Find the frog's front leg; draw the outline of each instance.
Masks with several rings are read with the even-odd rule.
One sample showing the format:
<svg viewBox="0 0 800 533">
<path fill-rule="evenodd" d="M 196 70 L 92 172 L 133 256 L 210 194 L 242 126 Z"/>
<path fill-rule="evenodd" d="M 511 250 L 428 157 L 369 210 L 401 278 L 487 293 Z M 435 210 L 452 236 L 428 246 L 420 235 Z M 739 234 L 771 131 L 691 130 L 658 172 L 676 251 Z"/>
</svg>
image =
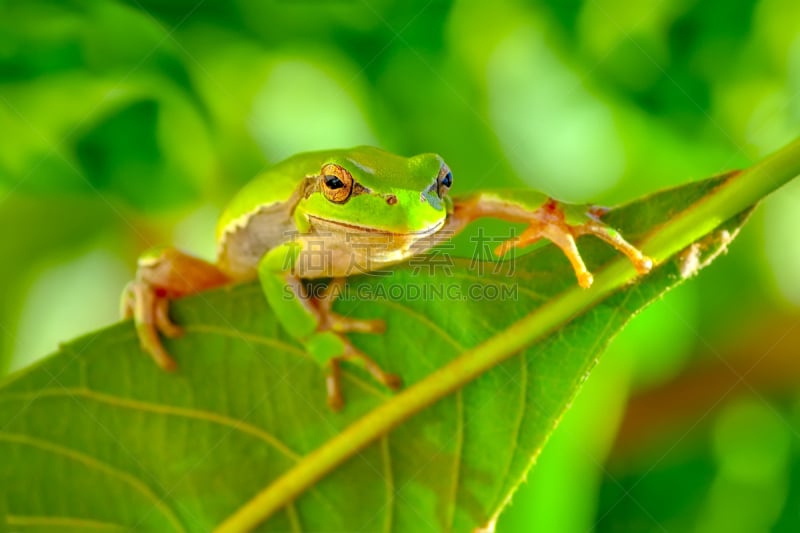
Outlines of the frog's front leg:
<svg viewBox="0 0 800 533">
<path fill-rule="evenodd" d="M 173 299 L 177 298 L 229 283 L 231 279 L 213 264 L 191 256 L 172 248 L 157 248 L 147 252 L 138 259 L 136 276 L 134 280 L 128 284 L 122 294 L 121 311 L 123 318 L 133 318 L 141 346 L 163 370 L 174 370 L 177 366 L 174 360 L 166 351 L 161 341 L 160 334 L 170 337 L 179 337 L 184 331 L 169 319 L 169 302 Z"/>
<path fill-rule="evenodd" d="M 513 247 L 523 247 L 534 243 L 542 238 L 550 240 L 562 250 L 572 265 L 580 286 L 586 288 L 591 286 L 593 277 L 586 267 L 574 240 L 581 235 L 593 235 L 605 241 L 627 256 L 639 273 L 647 273 L 652 267 L 652 261 L 624 239 L 619 232 L 599 220 L 605 210 L 598 207 L 566 204 L 552 199 L 541 193 L 533 191 L 500 191 L 481 193 L 453 200 L 452 214 L 448 218 L 447 230 L 458 232 L 469 222 L 482 217 L 492 217 L 515 222 L 528 223 L 527 227 L 519 237 L 502 243 L 494 252 L 498 255 L 503 255 Z"/>
<path fill-rule="evenodd" d="M 384 371 L 375 361 L 353 346 L 345 334 L 350 332 L 373 333 L 383 333 L 385 326 L 382 320 L 365 320 L 346 317 L 333 312 L 332 305 L 346 283 L 346 278 L 333 278 L 327 286 L 324 293 L 318 297 L 308 295 L 299 276 L 295 272 L 294 266 L 303 245 L 299 241 L 280 245 L 266 254 L 259 263 L 259 278 L 266 297 L 278 320 L 290 335 L 302 343 L 315 360 L 327 369 L 326 381 L 328 402 L 331 408 L 338 410 L 344 405 L 341 389 L 341 363 L 347 361 L 360 363 L 380 383 L 396 391 L 402 383 L 398 376 Z"/>
</svg>

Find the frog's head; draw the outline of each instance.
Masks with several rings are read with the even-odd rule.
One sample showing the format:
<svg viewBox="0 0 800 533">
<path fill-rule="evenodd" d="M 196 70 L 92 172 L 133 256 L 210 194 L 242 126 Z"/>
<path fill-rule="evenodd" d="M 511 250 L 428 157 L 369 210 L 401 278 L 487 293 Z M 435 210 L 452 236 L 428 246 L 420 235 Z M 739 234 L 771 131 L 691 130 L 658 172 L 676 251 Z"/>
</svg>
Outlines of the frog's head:
<svg viewBox="0 0 800 533">
<path fill-rule="evenodd" d="M 376 233 L 408 236 L 411 241 L 436 233 L 444 224 L 449 203 L 447 193 L 453 182 L 452 173 L 438 154 L 423 154 L 408 158 L 395 155 L 373 147 L 359 147 L 354 149 L 333 151 L 321 154 L 323 161 L 317 173 L 307 177 L 303 197 L 297 207 L 296 214 L 305 218 L 311 226 L 325 231 Z"/>
</svg>

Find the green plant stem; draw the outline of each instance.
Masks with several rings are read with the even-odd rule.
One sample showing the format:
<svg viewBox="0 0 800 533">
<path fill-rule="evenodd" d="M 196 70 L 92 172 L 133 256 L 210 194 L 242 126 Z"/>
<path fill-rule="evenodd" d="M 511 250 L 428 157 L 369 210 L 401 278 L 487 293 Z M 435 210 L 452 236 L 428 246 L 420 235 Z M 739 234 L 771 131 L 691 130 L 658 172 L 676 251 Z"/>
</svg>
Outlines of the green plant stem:
<svg viewBox="0 0 800 533">
<path fill-rule="evenodd" d="M 248 501 L 217 528 L 218 532 L 248 531 L 303 493 L 309 487 L 346 460 L 419 411 L 457 390 L 494 366 L 511 357 L 598 303 L 633 279 L 636 275 L 630 263 L 618 258 L 596 276 L 592 289 L 584 290 L 576 286 L 517 322 L 504 331 L 462 354 L 451 362 L 367 414 L 310 454 Z M 727 180 L 700 202 L 657 229 L 641 245 L 642 251 L 660 264 L 779 187 L 800 174 L 800 138 L 750 168 Z"/>
</svg>

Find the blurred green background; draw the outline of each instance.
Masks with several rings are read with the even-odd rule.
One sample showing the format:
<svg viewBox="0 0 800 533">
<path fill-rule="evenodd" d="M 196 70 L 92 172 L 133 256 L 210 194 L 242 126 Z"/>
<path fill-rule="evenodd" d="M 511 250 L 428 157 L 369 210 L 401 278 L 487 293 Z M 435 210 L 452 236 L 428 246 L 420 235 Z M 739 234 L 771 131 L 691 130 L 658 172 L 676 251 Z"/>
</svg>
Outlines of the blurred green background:
<svg viewBox="0 0 800 533">
<path fill-rule="evenodd" d="M 405 155 L 428 151 L 441 152 L 455 173 L 455 191 L 525 184 L 566 200 L 615 204 L 655 190 L 749 165 L 800 134 L 800 4 L 793 0 L 673 0 L 633 2 L 618 0 L 529 2 L 344 0 L 328 1 L 0 0 L 0 372 L 10 372 L 57 348 L 57 343 L 116 320 L 119 291 L 133 275 L 136 256 L 149 246 L 170 243 L 212 259 L 214 223 L 228 197 L 260 169 L 296 151 L 371 143 Z M 797 181 L 766 200 L 726 257 L 644 312 L 612 344 L 498 525 L 498 532 L 663 531 L 800 531 L 800 185 Z"/>
</svg>

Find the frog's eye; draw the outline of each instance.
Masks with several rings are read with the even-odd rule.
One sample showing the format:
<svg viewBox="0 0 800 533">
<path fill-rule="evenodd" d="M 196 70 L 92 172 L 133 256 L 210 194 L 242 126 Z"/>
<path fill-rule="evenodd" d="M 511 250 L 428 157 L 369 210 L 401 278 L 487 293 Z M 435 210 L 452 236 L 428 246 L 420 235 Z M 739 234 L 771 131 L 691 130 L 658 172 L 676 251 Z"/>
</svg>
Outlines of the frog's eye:
<svg viewBox="0 0 800 533">
<path fill-rule="evenodd" d="M 442 198 L 446 195 L 453 183 L 453 178 L 452 173 L 447 165 L 443 164 L 440 170 L 437 180 L 437 192 L 440 198 Z"/>
<path fill-rule="evenodd" d="M 354 181 L 352 175 L 344 168 L 338 165 L 331 163 L 323 165 L 321 172 L 321 187 L 327 199 L 334 203 L 345 203 L 351 195 L 353 188 Z"/>
</svg>

